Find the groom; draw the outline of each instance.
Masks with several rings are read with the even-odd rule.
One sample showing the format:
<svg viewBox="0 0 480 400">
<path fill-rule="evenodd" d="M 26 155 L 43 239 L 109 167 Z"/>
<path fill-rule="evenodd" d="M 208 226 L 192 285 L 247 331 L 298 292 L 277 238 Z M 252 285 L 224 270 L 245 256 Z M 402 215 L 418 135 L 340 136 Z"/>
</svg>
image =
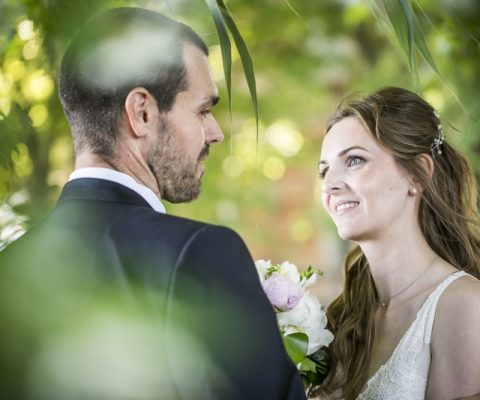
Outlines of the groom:
<svg viewBox="0 0 480 400">
<path fill-rule="evenodd" d="M 251 256 L 240 237 L 230 229 L 167 215 L 161 201 L 188 202 L 199 196 L 204 167 L 201 162 L 209 153 L 210 145 L 223 141 L 223 134 L 210 109 L 220 100 L 207 61 L 208 50 L 201 38 L 188 27 L 154 12 L 132 7 L 107 11 L 86 24 L 65 53 L 59 74 L 59 95 L 73 135 L 76 157 L 75 168 L 52 213 L 39 224 L 0 254 L 2 315 L 10 316 L 10 334 L 3 328 L 0 339 L 2 363 L 1 393 L 19 396 L 34 389 L 41 380 L 30 356 L 46 342 L 38 337 L 21 340 L 36 320 L 41 332 L 64 328 L 64 314 L 50 311 L 52 307 L 59 310 L 80 298 L 89 304 L 92 287 L 108 284 L 108 290 L 127 299 L 126 304 L 142 304 L 145 299 L 163 332 L 174 331 L 173 325 L 181 327 L 181 334 L 189 337 L 197 352 L 176 352 L 165 334 L 163 366 L 168 390 L 159 387 L 153 398 L 258 399 L 305 399 L 300 376 L 284 351 L 272 309 L 262 291 Z M 108 380 L 130 380 L 129 374 L 116 375 L 123 366 L 112 366 L 100 356 L 91 364 Z M 69 360 L 67 351 L 65 368 L 61 373 L 68 376 L 69 361 L 78 366 L 78 360 Z M 187 393 L 186 388 L 193 379 L 195 393 Z M 183 369 L 195 370 L 193 374 L 182 376 Z M 63 397 L 55 392 L 48 398 Z M 74 322 L 79 316 L 68 313 Z"/>
</svg>

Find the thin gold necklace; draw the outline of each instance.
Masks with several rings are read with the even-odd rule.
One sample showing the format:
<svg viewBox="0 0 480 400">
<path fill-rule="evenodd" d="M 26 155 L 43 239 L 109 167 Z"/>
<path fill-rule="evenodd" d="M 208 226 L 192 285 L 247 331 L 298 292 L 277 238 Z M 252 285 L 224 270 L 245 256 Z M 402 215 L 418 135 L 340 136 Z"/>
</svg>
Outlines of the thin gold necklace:
<svg viewBox="0 0 480 400">
<path fill-rule="evenodd" d="M 379 300 L 379 304 L 384 308 L 388 308 L 389 305 L 393 299 L 397 297 L 403 293 L 408 289 L 416 282 L 425 275 L 426 272 L 432 267 L 435 262 L 439 257 L 437 255 L 432 261 L 424 271 L 415 279 L 410 283 L 403 289 L 390 298 L 388 301 L 383 301 Z"/>
</svg>

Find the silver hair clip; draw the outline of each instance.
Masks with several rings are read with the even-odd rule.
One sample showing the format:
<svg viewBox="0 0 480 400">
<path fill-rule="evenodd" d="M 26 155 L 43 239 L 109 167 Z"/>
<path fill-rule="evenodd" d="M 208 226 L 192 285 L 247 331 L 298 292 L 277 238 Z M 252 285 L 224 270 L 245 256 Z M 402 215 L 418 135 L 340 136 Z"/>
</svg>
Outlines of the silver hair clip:
<svg viewBox="0 0 480 400">
<path fill-rule="evenodd" d="M 439 123 L 437 126 L 438 132 L 438 137 L 434 138 L 433 142 L 430 147 L 431 147 L 432 154 L 433 156 L 435 152 L 439 155 L 443 154 L 442 153 L 441 147 L 445 139 L 443 132 L 442 126 L 440 121 L 440 117 L 439 113 L 435 110 L 434 109 L 434 114 L 436 118 L 437 118 Z"/>
</svg>

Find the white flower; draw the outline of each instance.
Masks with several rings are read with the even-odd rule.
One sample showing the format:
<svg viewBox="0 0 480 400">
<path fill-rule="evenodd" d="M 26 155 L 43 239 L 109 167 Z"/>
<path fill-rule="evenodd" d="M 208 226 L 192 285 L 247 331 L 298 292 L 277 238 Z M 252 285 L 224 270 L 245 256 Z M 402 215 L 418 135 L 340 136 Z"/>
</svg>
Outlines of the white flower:
<svg viewBox="0 0 480 400">
<path fill-rule="evenodd" d="M 254 262 L 261 282 L 265 281 L 266 274 L 268 270 L 272 266 L 270 260 L 266 261 L 262 259 L 260 259 Z"/>
<path fill-rule="evenodd" d="M 277 319 L 282 332 L 286 335 L 295 332 L 301 332 L 307 334 L 309 341 L 307 355 L 311 354 L 324 346 L 328 346 L 333 339 L 333 334 L 325 328 L 327 324 L 327 319 L 321 305 L 316 297 L 310 293 L 306 292 L 295 308 L 289 311 L 281 312 L 277 313 Z"/>
<path fill-rule="evenodd" d="M 300 282 L 301 284 L 304 288 L 308 287 L 312 285 L 317 281 L 319 274 L 317 273 L 313 273 L 308 279 L 304 279 Z"/>
<path fill-rule="evenodd" d="M 285 261 L 280 265 L 279 272 L 280 274 L 288 276 L 293 282 L 298 283 L 300 282 L 300 274 L 296 265 L 293 264 L 288 262 L 289 261 Z"/>
</svg>

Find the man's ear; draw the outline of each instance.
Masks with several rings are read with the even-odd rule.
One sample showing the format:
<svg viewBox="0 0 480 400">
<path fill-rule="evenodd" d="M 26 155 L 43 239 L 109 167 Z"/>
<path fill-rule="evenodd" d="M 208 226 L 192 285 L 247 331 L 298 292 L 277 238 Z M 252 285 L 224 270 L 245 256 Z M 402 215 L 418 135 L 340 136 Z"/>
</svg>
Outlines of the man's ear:
<svg viewBox="0 0 480 400">
<path fill-rule="evenodd" d="M 132 134 L 137 137 L 142 137 L 148 135 L 152 130 L 156 129 L 158 116 L 159 113 L 156 101 L 146 88 L 138 87 L 131 90 L 127 96 L 125 102 L 125 112 Z"/>
</svg>

